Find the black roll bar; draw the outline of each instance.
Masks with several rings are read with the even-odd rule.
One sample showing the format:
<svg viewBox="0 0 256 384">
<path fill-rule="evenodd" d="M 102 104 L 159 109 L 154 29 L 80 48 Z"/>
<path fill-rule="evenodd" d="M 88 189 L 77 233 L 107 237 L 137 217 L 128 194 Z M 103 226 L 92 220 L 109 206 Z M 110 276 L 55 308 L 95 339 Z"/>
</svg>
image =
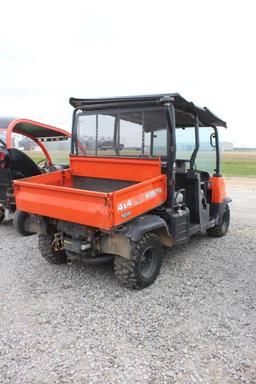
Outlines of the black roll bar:
<svg viewBox="0 0 256 384">
<path fill-rule="evenodd" d="M 199 120 L 197 115 L 195 115 L 195 148 L 191 156 L 190 161 L 190 170 L 193 171 L 194 169 L 194 165 L 195 161 L 199 148 L 200 144 L 199 139 Z"/>
<path fill-rule="evenodd" d="M 214 176 L 219 177 L 221 177 L 222 176 L 220 170 L 220 154 L 219 137 L 218 130 L 216 126 L 212 126 L 214 130 L 215 134 L 216 150 L 216 167 Z"/>
<path fill-rule="evenodd" d="M 169 128 L 167 132 L 167 189 L 167 208 L 172 208 L 174 205 L 175 183 L 175 173 L 174 166 L 176 159 L 176 129 L 175 114 L 175 110 L 174 106 L 172 102 L 168 103 L 167 118 Z"/>
<path fill-rule="evenodd" d="M 71 154 L 75 154 L 78 155 L 78 151 L 77 134 L 77 130 L 75 126 L 76 122 L 76 114 L 80 107 L 76 107 L 73 112 L 72 117 L 72 129 L 71 146 Z"/>
</svg>

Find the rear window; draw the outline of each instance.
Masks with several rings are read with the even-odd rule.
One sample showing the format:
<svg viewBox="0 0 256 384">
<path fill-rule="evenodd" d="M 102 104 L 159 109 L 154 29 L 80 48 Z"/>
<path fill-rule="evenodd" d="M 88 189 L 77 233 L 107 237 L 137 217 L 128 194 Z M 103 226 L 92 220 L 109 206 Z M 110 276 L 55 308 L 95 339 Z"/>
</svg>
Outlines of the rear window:
<svg viewBox="0 0 256 384">
<path fill-rule="evenodd" d="M 77 138 L 80 145 L 76 145 L 79 155 L 99 156 L 108 156 L 149 157 L 163 155 L 167 155 L 167 123 L 166 110 L 162 109 L 156 109 L 154 110 L 146 110 L 108 111 L 86 114 L 82 113 L 78 114 L 76 126 L 77 132 Z"/>
</svg>

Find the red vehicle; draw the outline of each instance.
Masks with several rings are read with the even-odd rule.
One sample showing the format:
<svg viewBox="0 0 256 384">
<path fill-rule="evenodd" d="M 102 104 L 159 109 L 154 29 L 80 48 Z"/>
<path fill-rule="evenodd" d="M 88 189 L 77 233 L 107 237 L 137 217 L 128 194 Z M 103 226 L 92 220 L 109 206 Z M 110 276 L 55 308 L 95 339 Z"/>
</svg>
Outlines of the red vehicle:
<svg viewBox="0 0 256 384">
<path fill-rule="evenodd" d="M 139 289 L 146 287 L 154 281 L 160 270 L 162 258 L 161 245 L 170 247 L 188 242 L 191 236 L 197 233 L 206 233 L 210 236 L 220 237 L 227 234 L 230 218 L 229 203 L 220 169 L 220 160 L 218 126 L 226 127 L 226 123 L 205 108 L 200 108 L 187 101 L 178 94 L 166 94 L 103 99 L 69 99 L 74 108 L 72 132 L 72 143 L 69 169 L 13 182 L 18 209 L 28 212 L 34 215 L 39 235 L 39 248 L 43 257 L 51 263 L 65 263 L 69 260 L 79 259 L 86 263 L 94 264 L 114 260 L 116 278 L 128 287 Z M 113 148 L 107 151 L 100 149 L 98 145 L 99 137 L 113 137 Z M 90 145 L 85 152 L 80 150 L 79 141 L 87 137 L 91 138 Z M 124 144 L 122 151 L 118 151 L 120 142 Z"/>
<path fill-rule="evenodd" d="M 15 180 L 42 174 L 62 169 L 67 168 L 68 164 L 56 164 L 50 153 L 48 148 L 50 143 L 68 140 L 71 136 L 71 134 L 62 129 L 27 119 L 19 119 L 7 117 L 0 117 L 0 223 L 4 218 L 11 219 L 14 217 L 15 228 L 24 235 L 32 233 L 26 230 L 25 225 L 30 216 L 23 212 L 18 212 L 14 216 L 16 209 L 16 203 L 13 191 L 13 181 Z M 33 160 L 33 156 L 37 159 L 37 163 Z"/>
</svg>

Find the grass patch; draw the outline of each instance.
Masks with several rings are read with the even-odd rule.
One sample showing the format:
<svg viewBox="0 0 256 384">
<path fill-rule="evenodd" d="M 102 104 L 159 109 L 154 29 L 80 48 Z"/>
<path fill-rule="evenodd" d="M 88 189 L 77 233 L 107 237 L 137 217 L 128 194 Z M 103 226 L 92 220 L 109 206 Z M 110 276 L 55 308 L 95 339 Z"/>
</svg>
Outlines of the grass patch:
<svg viewBox="0 0 256 384">
<path fill-rule="evenodd" d="M 256 151 L 240 152 L 221 152 L 221 171 L 224 176 L 245 176 L 256 177 Z M 69 154 L 65 151 L 51 151 L 51 155 L 55 163 L 59 163 L 69 164 Z M 33 151 L 27 151 L 26 153 L 37 163 L 45 157 L 41 152 Z M 104 155 L 108 154 L 107 151 L 102 151 Z M 202 165 L 199 169 L 203 169 Z M 98 154 L 101 155 L 101 153 Z"/>
<path fill-rule="evenodd" d="M 247 176 L 256 177 L 256 152 L 252 152 L 248 151 L 249 152 L 223 152 L 221 155 L 221 168 L 223 175 L 230 176 Z"/>
<path fill-rule="evenodd" d="M 68 164 L 69 162 L 69 153 L 65 151 L 51 151 L 50 154 L 55 164 Z M 23 151 L 36 163 L 37 163 L 42 160 L 45 160 L 45 155 L 40 151 Z M 44 163 L 42 162 L 40 165 L 41 165 Z"/>
</svg>

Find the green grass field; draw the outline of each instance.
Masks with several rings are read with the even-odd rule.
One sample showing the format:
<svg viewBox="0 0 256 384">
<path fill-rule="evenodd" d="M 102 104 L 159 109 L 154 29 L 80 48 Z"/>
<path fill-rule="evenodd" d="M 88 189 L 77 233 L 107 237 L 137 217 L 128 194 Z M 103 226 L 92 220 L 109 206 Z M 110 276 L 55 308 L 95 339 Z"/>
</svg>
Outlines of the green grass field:
<svg viewBox="0 0 256 384">
<path fill-rule="evenodd" d="M 256 177 L 256 151 L 246 152 L 221 152 L 221 168 L 223 175 L 228 176 L 243 176 Z"/>
<path fill-rule="evenodd" d="M 64 164 L 69 162 L 69 153 L 65 151 L 51 151 L 50 153 L 54 163 L 60 164 L 64 163 Z M 44 154 L 40 151 L 24 151 L 25 153 L 37 163 L 42 160 L 45 160 L 45 158 Z M 38 165 L 43 165 L 43 162 Z"/>
<path fill-rule="evenodd" d="M 243 176 L 256 177 L 256 151 L 240 152 L 231 152 L 221 152 L 221 171 L 224 176 Z M 55 163 L 68 163 L 68 153 L 64 151 L 55 151 L 51 153 L 52 157 Z M 43 159 L 43 155 L 39 152 L 33 151 L 29 151 L 25 153 L 27 153 L 36 163 Z M 103 151 L 103 155 L 108 155 L 107 151 Z"/>
</svg>

